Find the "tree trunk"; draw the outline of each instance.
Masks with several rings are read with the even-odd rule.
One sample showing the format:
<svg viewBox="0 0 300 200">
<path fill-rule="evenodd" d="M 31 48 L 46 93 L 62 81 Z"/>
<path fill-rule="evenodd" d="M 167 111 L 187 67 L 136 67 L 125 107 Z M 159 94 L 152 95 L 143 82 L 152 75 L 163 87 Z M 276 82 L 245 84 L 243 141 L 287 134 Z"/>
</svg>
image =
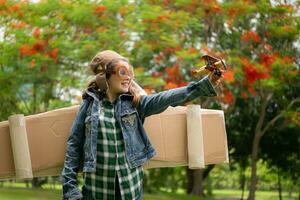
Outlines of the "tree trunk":
<svg viewBox="0 0 300 200">
<path fill-rule="evenodd" d="M 191 194 L 198 196 L 203 197 L 205 196 L 204 192 L 203 179 L 204 181 L 203 177 L 203 173 L 204 169 L 200 169 L 198 170 L 193 170 L 193 174 L 194 182 L 192 189 Z"/>
<path fill-rule="evenodd" d="M 194 182 L 193 175 L 193 170 L 192 170 L 187 167 L 186 168 L 187 182 L 187 186 L 186 190 L 187 194 L 190 194 L 192 190 Z"/>
<path fill-rule="evenodd" d="M 240 188 L 242 191 L 242 192 L 240 200 L 243 200 L 244 198 L 245 185 L 246 181 L 245 170 L 243 169 L 242 168 L 241 173 Z"/>
<path fill-rule="evenodd" d="M 50 99 L 54 98 L 53 97 L 53 92 L 52 94 L 53 86 L 53 81 L 52 83 L 50 79 L 49 82 L 49 84 L 47 88 L 46 87 L 46 91 L 44 97 L 44 110 L 47 111 L 49 107 L 49 103 Z"/>
<path fill-rule="evenodd" d="M 190 194 L 196 195 L 202 197 L 204 197 L 205 196 L 203 184 L 203 173 L 204 169 L 199 169 L 195 170 L 187 169 L 188 183 L 187 193 Z"/>
<path fill-rule="evenodd" d="M 32 182 L 32 188 L 39 188 L 40 187 L 39 180 L 37 177 L 35 177 L 33 178 L 31 184 Z"/>
<path fill-rule="evenodd" d="M 192 170 L 187 167 L 186 169 L 187 171 L 187 180 L 188 178 L 187 187 L 187 192 L 188 194 L 192 194 L 200 196 L 205 196 L 203 183 L 204 183 L 205 178 L 207 178 L 210 172 L 214 167 L 216 165 L 209 165 L 204 169 Z"/>
<path fill-rule="evenodd" d="M 278 177 L 278 190 L 279 200 L 282 200 L 282 187 L 281 182 L 279 169 L 277 173 Z"/>
<path fill-rule="evenodd" d="M 25 180 L 26 186 L 26 188 L 29 188 L 30 184 L 29 186 L 29 180 Z"/>
<path fill-rule="evenodd" d="M 257 168 L 256 164 L 258 156 L 258 152 L 259 144 L 260 140 L 259 133 L 256 132 L 255 135 L 252 147 L 251 164 L 251 176 L 250 189 L 249 193 L 248 200 L 253 200 L 255 199 L 255 195 L 257 180 L 257 173 L 256 175 Z"/>
<path fill-rule="evenodd" d="M 48 177 L 41 178 L 35 177 L 32 179 L 32 188 L 41 188 L 43 184 L 47 183 L 48 181 Z"/>
<path fill-rule="evenodd" d="M 261 106 L 259 119 L 256 125 L 255 129 L 255 133 L 252 146 L 251 165 L 251 176 L 250 189 L 249 193 L 248 200 L 253 200 L 255 199 L 255 195 L 257 180 L 257 173 L 256 175 L 257 168 L 256 164 L 257 164 L 259 145 L 261 138 L 267 130 L 281 115 L 278 115 L 274 118 L 262 129 L 264 122 L 266 113 L 266 109 L 269 102 L 273 95 L 274 94 L 270 93 L 268 94 L 262 95 L 262 102 Z"/>
</svg>

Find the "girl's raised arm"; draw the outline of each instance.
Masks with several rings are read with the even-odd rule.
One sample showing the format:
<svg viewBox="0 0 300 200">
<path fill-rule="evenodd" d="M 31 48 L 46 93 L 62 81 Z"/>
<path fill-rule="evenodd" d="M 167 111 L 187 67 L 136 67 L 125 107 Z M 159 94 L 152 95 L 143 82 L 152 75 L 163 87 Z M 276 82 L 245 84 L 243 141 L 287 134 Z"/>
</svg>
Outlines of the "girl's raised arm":
<svg viewBox="0 0 300 200">
<path fill-rule="evenodd" d="M 212 97 L 217 95 L 217 94 L 208 76 L 206 76 L 199 81 L 195 82 L 190 82 L 187 86 L 179 88 L 163 91 L 155 94 L 149 95 L 142 95 L 137 109 L 142 120 L 147 117 L 151 115 L 160 113 L 167 109 L 169 105 L 174 107 L 181 105 L 194 99 L 201 96 L 205 96 Z"/>
</svg>

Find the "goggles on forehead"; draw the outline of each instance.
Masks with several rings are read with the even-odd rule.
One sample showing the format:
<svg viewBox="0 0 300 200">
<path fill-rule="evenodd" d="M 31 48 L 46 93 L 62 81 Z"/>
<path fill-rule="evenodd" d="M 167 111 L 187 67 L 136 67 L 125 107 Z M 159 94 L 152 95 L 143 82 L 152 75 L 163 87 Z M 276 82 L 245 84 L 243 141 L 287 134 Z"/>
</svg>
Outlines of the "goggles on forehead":
<svg viewBox="0 0 300 200">
<path fill-rule="evenodd" d="M 132 68 L 128 69 L 124 66 L 119 66 L 114 70 L 108 70 L 105 72 L 112 74 L 116 74 L 119 78 L 124 79 L 126 79 L 128 77 L 131 79 L 133 79 L 134 75 Z"/>
</svg>

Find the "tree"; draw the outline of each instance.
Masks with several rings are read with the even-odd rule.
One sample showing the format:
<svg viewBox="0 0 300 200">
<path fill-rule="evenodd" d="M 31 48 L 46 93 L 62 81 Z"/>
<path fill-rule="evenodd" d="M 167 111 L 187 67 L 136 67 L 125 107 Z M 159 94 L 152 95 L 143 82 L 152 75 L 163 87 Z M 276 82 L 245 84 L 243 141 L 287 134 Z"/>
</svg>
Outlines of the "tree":
<svg viewBox="0 0 300 200">
<path fill-rule="evenodd" d="M 256 172 L 256 162 L 258 159 L 260 142 L 262 138 L 278 120 L 287 117 L 288 112 L 293 112 L 299 103 L 299 94 L 285 92 L 293 90 L 293 87 L 287 85 L 287 83 L 297 84 L 297 76 L 299 69 L 296 64 L 298 61 L 295 56 L 300 52 L 295 43 L 299 35 L 299 29 L 295 28 L 300 25 L 297 19 L 297 9 L 293 5 L 287 4 L 272 5 L 270 2 L 262 1 L 256 3 L 250 2 L 245 2 L 242 4 L 233 4 L 229 2 L 224 4 L 227 9 L 228 13 L 233 15 L 227 24 L 227 26 L 222 34 L 222 38 L 235 34 L 241 41 L 235 41 L 237 49 L 239 46 L 239 51 L 230 50 L 230 55 L 232 62 L 234 76 L 234 80 L 228 88 L 234 93 L 234 97 L 231 102 L 234 107 L 234 115 L 239 117 L 234 119 L 241 123 L 250 116 L 238 113 L 242 109 L 246 109 L 251 117 L 247 124 L 242 124 L 246 130 L 254 128 L 253 133 L 251 160 L 251 185 L 248 199 L 254 199 L 257 179 Z M 223 48 L 233 45 L 220 39 L 220 44 Z M 270 113 L 269 108 L 274 100 L 276 105 L 274 112 Z M 253 105 L 250 107 L 245 107 L 237 108 L 239 101 L 246 102 L 241 105 Z M 297 119 L 293 117 L 297 124 Z M 235 103 L 233 99 L 237 99 Z"/>
</svg>

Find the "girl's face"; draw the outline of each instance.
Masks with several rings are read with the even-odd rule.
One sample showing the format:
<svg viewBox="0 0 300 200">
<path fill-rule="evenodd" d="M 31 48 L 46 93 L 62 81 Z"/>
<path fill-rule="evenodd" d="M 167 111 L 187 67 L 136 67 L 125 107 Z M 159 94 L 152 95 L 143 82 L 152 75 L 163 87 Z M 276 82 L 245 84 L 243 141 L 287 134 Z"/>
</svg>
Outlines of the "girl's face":
<svg viewBox="0 0 300 200">
<path fill-rule="evenodd" d="M 110 92 L 115 94 L 126 93 L 129 91 L 129 87 L 133 78 L 133 74 L 131 66 L 125 61 L 119 60 L 121 61 L 118 61 L 114 69 L 114 72 L 112 73 L 107 81 L 109 88 Z"/>
</svg>

